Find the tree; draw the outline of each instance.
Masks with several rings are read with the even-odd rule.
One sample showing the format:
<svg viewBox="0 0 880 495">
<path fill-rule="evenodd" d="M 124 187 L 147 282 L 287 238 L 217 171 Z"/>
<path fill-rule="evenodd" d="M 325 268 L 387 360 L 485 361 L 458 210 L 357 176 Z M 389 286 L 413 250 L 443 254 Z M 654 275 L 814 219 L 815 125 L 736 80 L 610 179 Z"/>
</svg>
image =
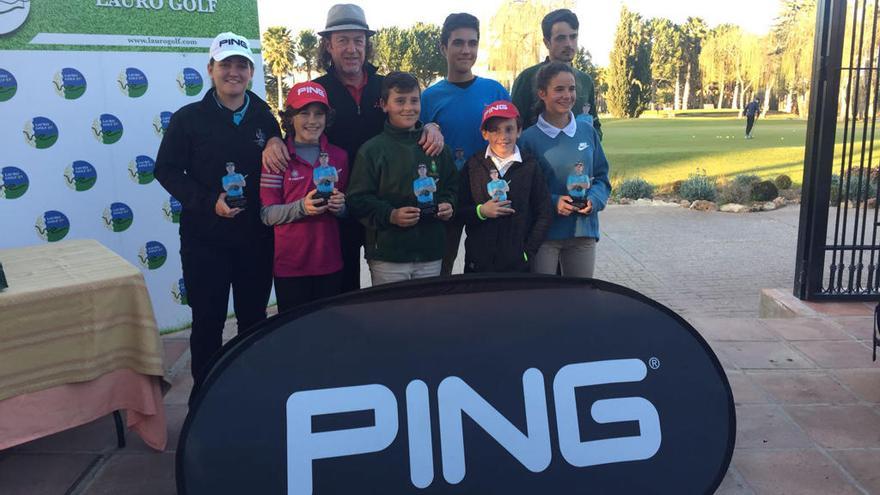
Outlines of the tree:
<svg viewBox="0 0 880 495">
<path fill-rule="evenodd" d="M 630 11 L 624 6 L 621 11 L 607 73 L 608 91 L 606 98 L 609 109 L 615 116 L 626 118 L 636 118 L 646 109 L 650 101 L 651 90 L 650 41 L 645 24 L 639 15 Z"/>
<path fill-rule="evenodd" d="M 703 47 L 703 42 L 708 32 L 708 27 L 702 18 L 688 17 L 682 28 L 682 52 L 681 71 L 679 77 L 683 83 L 679 83 L 681 90 L 679 109 L 688 110 L 692 105 L 692 98 L 702 92 L 702 80 L 699 67 L 699 60 Z"/>
<path fill-rule="evenodd" d="M 422 87 L 426 87 L 446 70 L 446 61 L 439 50 L 441 27 L 432 24 L 416 23 L 412 28 L 402 29 L 394 26 L 380 29 L 373 38 L 374 48 L 374 62 L 380 70 L 386 73 L 393 71 L 401 71 L 408 72 L 415 76 Z"/>
<path fill-rule="evenodd" d="M 652 100 L 654 104 L 672 105 L 677 111 L 678 107 L 677 101 L 679 74 L 680 76 L 683 46 L 681 28 L 667 19 L 658 18 L 650 21 L 651 45 Z"/>
<path fill-rule="evenodd" d="M 315 68 L 317 63 L 317 56 L 318 38 L 313 30 L 303 30 L 299 33 L 296 53 L 302 61 L 299 67 L 306 70 L 309 82 L 312 80 L 312 72 Z"/>
<path fill-rule="evenodd" d="M 779 58 L 780 77 L 787 93 L 786 100 L 786 110 L 804 117 L 807 110 L 806 100 L 809 93 L 809 87 L 812 69 L 812 55 L 815 25 L 816 5 L 816 0 L 780 0 L 780 14 L 773 29 L 773 33 Z"/>
<path fill-rule="evenodd" d="M 269 27 L 263 35 L 262 44 L 262 54 L 264 63 L 268 66 L 271 73 L 282 84 L 276 84 L 278 109 L 281 109 L 284 101 L 282 96 L 283 82 L 283 78 L 289 75 L 292 71 L 294 67 L 295 53 L 295 48 L 294 41 L 288 28 L 279 26 Z"/>
<path fill-rule="evenodd" d="M 501 83 L 510 88 L 518 73 L 541 60 L 542 49 L 544 51 L 543 35 L 538 25 L 541 19 L 553 9 L 547 1 L 533 0 L 521 0 L 519 1 L 503 2 L 490 22 L 488 35 L 481 45 L 482 49 L 488 51 L 488 70 L 494 72 Z"/>
<path fill-rule="evenodd" d="M 595 84 L 597 80 L 599 68 L 593 64 L 591 52 L 587 50 L 582 46 L 580 46 L 572 62 L 573 67 L 589 75 Z"/>
<path fill-rule="evenodd" d="M 373 37 L 374 53 L 374 62 L 381 72 L 386 73 L 397 70 L 400 70 L 403 65 L 403 59 L 406 52 L 406 35 L 400 28 L 393 26 L 379 29 Z"/>
<path fill-rule="evenodd" d="M 407 31 L 407 48 L 403 60 L 404 70 L 415 76 L 424 89 L 429 85 L 441 74 L 446 73 L 446 60 L 439 51 L 441 28 L 433 24 L 417 23 Z"/>
<path fill-rule="evenodd" d="M 284 81 L 282 77 L 281 82 L 281 91 L 278 91 L 278 78 L 269 71 L 268 66 L 263 65 L 266 96 L 266 101 L 270 108 L 281 108 L 284 104 L 284 100 L 278 100 L 279 96 L 288 92 L 290 88 Z"/>
</svg>

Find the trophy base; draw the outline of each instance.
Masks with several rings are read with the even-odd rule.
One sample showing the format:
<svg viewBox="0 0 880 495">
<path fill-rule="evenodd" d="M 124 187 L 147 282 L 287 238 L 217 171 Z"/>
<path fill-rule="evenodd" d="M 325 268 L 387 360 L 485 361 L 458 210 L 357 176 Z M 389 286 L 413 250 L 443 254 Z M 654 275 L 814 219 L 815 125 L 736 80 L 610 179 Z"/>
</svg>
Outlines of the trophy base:
<svg viewBox="0 0 880 495">
<path fill-rule="evenodd" d="M 227 196 L 225 199 L 226 204 L 231 208 L 235 208 L 244 209 L 247 204 L 246 198 L 243 196 L 239 196 L 231 197 Z"/>
<path fill-rule="evenodd" d="M 568 203 L 570 204 L 574 207 L 579 210 L 581 210 L 586 207 L 587 204 L 585 200 L 573 199 Z"/>
<path fill-rule="evenodd" d="M 329 200 L 332 195 L 332 192 L 323 192 L 318 191 L 317 190 L 313 197 L 313 199 L 321 200 L 321 202 L 315 206 L 322 207 L 328 204 Z"/>
<path fill-rule="evenodd" d="M 419 221 L 431 220 L 435 219 L 435 215 L 437 214 L 437 206 L 433 204 L 428 205 L 419 205 L 420 211 Z"/>
</svg>

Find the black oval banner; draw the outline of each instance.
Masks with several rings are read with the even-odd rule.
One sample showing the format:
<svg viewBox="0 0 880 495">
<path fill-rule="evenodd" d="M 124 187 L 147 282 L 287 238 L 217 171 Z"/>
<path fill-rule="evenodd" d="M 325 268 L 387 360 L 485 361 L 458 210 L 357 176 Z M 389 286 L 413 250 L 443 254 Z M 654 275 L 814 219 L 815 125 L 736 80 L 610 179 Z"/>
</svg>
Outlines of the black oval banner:
<svg viewBox="0 0 880 495">
<path fill-rule="evenodd" d="M 183 429 L 177 455 L 177 484 L 182 494 L 258 493 L 263 494 L 559 494 L 576 493 L 661 494 L 711 494 L 720 485 L 732 457 L 736 428 L 732 393 L 722 367 L 706 342 L 688 323 L 667 308 L 631 290 L 605 282 L 547 277 L 494 276 L 454 278 L 381 287 L 320 302 L 274 318 L 227 344 L 197 396 Z"/>
</svg>

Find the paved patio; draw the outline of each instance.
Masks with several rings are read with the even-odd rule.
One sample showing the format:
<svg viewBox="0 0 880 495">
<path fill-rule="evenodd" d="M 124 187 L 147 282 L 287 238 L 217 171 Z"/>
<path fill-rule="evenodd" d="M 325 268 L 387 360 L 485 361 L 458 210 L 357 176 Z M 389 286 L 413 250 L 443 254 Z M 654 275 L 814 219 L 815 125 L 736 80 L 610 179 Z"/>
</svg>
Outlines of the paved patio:
<svg viewBox="0 0 880 495">
<path fill-rule="evenodd" d="M 635 288 L 680 312 L 706 337 L 723 363 L 733 388 L 738 420 L 737 445 L 732 465 L 718 494 L 880 494 L 880 365 L 870 361 L 871 320 L 865 306 L 829 306 L 820 318 L 757 319 L 759 290 L 766 287 L 790 287 L 793 276 L 794 239 L 797 231 L 797 210 L 793 208 L 754 215 L 705 214 L 681 209 L 630 206 L 610 208 L 603 215 L 603 239 L 599 246 L 597 277 Z M 155 454 L 132 433 L 128 434 L 128 448 L 117 450 L 112 419 L 108 417 L 78 428 L 0 452 L 0 491 L 3 495 L 78 494 L 174 494 L 174 450 L 187 409 L 186 402 L 190 388 L 186 332 L 163 338 L 168 374 L 174 386 L 165 398 L 169 427 L 168 452 Z"/>
</svg>

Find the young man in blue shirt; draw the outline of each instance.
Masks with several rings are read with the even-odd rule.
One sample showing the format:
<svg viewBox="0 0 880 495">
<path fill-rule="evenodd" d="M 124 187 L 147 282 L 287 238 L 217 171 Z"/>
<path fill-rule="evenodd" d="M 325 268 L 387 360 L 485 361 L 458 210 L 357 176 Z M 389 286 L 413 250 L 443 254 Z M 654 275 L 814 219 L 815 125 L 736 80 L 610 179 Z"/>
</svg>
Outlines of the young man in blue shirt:
<svg viewBox="0 0 880 495">
<path fill-rule="evenodd" d="M 483 111 L 490 103 L 500 100 L 510 101 L 509 93 L 496 81 L 474 75 L 472 69 L 477 58 L 480 38 L 479 21 L 475 16 L 465 13 L 455 13 L 447 16 L 441 31 L 441 53 L 447 58 L 447 78 L 426 89 L 422 95 L 422 118 L 424 122 L 435 122 L 441 127 L 446 143 L 453 152 L 459 172 L 468 158 L 480 151 L 484 153 L 487 145 L 480 129 Z M 461 222 L 454 219 L 446 224 L 446 247 L 441 274 L 450 275 L 458 252 L 463 226 Z"/>
</svg>

